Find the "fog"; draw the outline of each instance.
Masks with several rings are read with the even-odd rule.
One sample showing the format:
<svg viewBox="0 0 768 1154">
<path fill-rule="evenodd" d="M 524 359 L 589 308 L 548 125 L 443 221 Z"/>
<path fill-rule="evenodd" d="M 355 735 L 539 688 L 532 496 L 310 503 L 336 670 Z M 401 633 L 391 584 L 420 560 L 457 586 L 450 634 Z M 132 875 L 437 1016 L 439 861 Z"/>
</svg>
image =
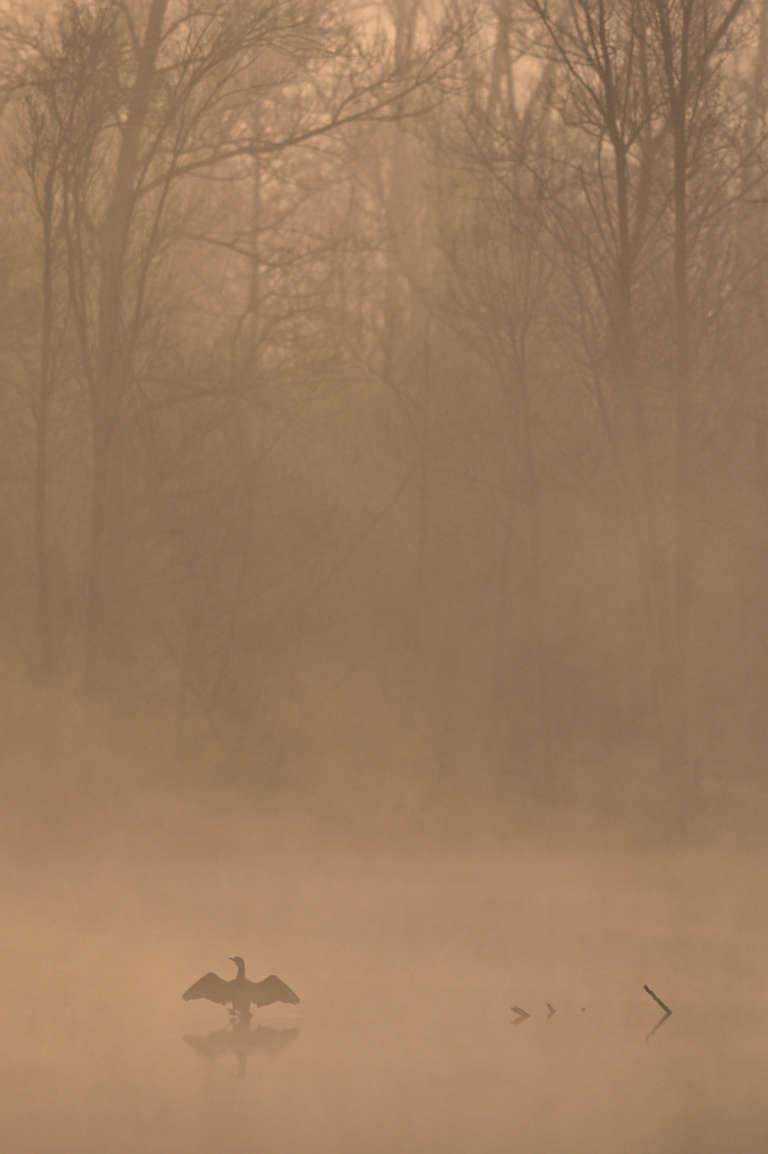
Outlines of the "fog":
<svg viewBox="0 0 768 1154">
<path fill-rule="evenodd" d="M 194 838 L 176 839 L 172 823 L 3 869 L 3 990 L 14 992 L 6 1001 L 1 1085 L 5 1148 L 30 1153 L 166 1151 L 613 1151 L 625 1149 L 656 1152 L 760 1149 L 765 1131 L 763 851 L 733 845 L 683 851 L 601 846 L 598 841 L 562 849 L 520 831 L 503 846 L 336 849 L 288 818 L 217 810 L 184 819 L 203 847 L 225 825 L 229 847 L 195 848 Z M 227 1039 L 238 1039 L 222 1007 L 179 999 L 183 988 L 209 968 L 229 977 L 231 951 L 245 956 L 252 977 L 278 972 L 302 996 L 300 1005 L 259 1010 L 249 1028 L 256 1035 L 242 1065 Z M 673 1011 L 653 1036 L 647 1036 L 663 1015 L 643 989 L 648 983 Z M 213 1037 L 214 1054 L 200 1053 L 189 1041 Z M 516 1025 L 516 1004 L 532 1016 Z"/>
<path fill-rule="evenodd" d="M 764 1146 L 766 724 L 768 692 L 768 278 L 768 0 L 627 0 L 333 3 L 317 0 L 6 0 L 0 6 L 0 885 L 3 912 L 0 1154 L 465 1154 L 619 1154 L 754 1154 Z M 249 981 L 277 974 L 301 999 L 259 1005 Z M 207 974 L 209 997 L 182 997 Z"/>
<path fill-rule="evenodd" d="M 465 1150 L 711 1152 L 760 1149 L 765 1133 L 764 849 L 760 840 L 720 828 L 677 839 L 577 812 L 509 811 L 505 830 L 495 829 L 487 814 L 468 823 L 444 812 L 440 835 L 416 813 L 396 819 L 358 805 L 356 830 L 343 829 L 329 815 L 271 802 L 239 804 L 156 792 L 132 800 L 113 797 L 105 808 L 76 794 L 82 829 L 74 811 L 57 834 L 31 817 L 4 836 L 2 896 L 4 913 L 2 1107 L 5 1148 L 23 1154 L 170 1152 Z M 230 978 L 234 952 L 244 955 L 252 978 L 276 972 L 301 995 L 299 1006 L 266 1006 L 244 1027 L 233 1026 L 223 1007 L 179 997 L 207 969 Z M 673 1010 L 665 1020 L 646 984 Z M 458 850 L 451 828 L 465 830 Z"/>
</svg>

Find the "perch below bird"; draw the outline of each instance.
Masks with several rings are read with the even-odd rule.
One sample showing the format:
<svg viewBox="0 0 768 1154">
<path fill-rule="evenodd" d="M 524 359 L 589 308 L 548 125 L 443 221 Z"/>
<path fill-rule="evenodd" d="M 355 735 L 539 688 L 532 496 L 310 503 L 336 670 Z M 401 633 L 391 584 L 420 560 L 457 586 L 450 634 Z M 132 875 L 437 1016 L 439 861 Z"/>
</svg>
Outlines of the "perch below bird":
<svg viewBox="0 0 768 1154">
<path fill-rule="evenodd" d="M 270 975 L 261 981 L 255 982 L 248 980 L 245 975 L 245 962 L 240 956 L 229 958 L 237 965 L 237 976 L 230 980 L 223 979 L 213 972 L 208 972 L 183 993 L 182 998 L 188 1000 L 204 998 L 223 1005 L 230 1005 L 235 1013 L 242 1016 L 250 1016 L 250 1007 L 252 1003 L 259 1007 L 277 1002 L 296 1004 L 301 1000 L 292 989 L 276 975 Z"/>
</svg>

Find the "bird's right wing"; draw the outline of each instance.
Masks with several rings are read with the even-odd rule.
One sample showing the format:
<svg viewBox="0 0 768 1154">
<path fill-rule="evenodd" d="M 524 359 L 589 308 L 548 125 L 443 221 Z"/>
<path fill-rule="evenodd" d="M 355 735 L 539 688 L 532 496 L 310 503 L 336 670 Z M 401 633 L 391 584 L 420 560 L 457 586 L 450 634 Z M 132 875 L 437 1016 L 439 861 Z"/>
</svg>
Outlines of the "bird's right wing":
<svg viewBox="0 0 768 1154">
<path fill-rule="evenodd" d="M 208 972 L 184 992 L 182 996 L 183 1000 L 191 1000 L 204 998 L 220 1004 L 225 1004 L 231 1001 L 232 996 L 229 983 L 212 972 Z"/>
<path fill-rule="evenodd" d="M 231 1047 L 231 1033 L 226 1030 L 219 1030 L 204 1036 L 192 1035 L 184 1035 L 185 1042 L 203 1056 L 209 1059 L 214 1059 L 221 1054 L 227 1052 Z"/>
</svg>

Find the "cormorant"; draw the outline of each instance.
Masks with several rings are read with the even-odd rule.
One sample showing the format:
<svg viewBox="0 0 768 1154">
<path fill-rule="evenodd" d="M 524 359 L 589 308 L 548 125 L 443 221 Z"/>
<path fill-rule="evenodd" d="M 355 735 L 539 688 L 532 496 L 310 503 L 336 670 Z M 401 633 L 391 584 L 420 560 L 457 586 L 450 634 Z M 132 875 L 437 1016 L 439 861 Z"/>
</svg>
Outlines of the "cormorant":
<svg viewBox="0 0 768 1154">
<path fill-rule="evenodd" d="M 296 1004 L 301 1000 L 290 987 L 275 975 L 270 975 L 260 982 L 249 981 L 245 976 L 245 962 L 241 957 L 235 956 L 230 958 L 237 966 L 237 976 L 230 980 L 223 979 L 213 972 L 208 972 L 183 993 L 182 998 L 186 1000 L 205 998 L 219 1004 L 231 1005 L 233 1012 L 241 1017 L 249 1017 L 251 1003 L 262 1006 L 277 1002 Z"/>
</svg>

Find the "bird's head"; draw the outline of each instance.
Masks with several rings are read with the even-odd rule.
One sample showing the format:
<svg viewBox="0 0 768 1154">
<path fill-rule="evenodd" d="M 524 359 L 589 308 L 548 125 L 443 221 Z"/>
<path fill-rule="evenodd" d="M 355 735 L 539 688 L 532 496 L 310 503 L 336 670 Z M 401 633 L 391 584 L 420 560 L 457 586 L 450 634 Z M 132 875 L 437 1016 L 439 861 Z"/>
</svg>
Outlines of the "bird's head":
<svg viewBox="0 0 768 1154">
<path fill-rule="evenodd" d="M 233 956 L 228 959 L 233 961 L 241 972 L 244 971 L 245 963 L 242 957 L 238 956 Z"/>
</svg>

